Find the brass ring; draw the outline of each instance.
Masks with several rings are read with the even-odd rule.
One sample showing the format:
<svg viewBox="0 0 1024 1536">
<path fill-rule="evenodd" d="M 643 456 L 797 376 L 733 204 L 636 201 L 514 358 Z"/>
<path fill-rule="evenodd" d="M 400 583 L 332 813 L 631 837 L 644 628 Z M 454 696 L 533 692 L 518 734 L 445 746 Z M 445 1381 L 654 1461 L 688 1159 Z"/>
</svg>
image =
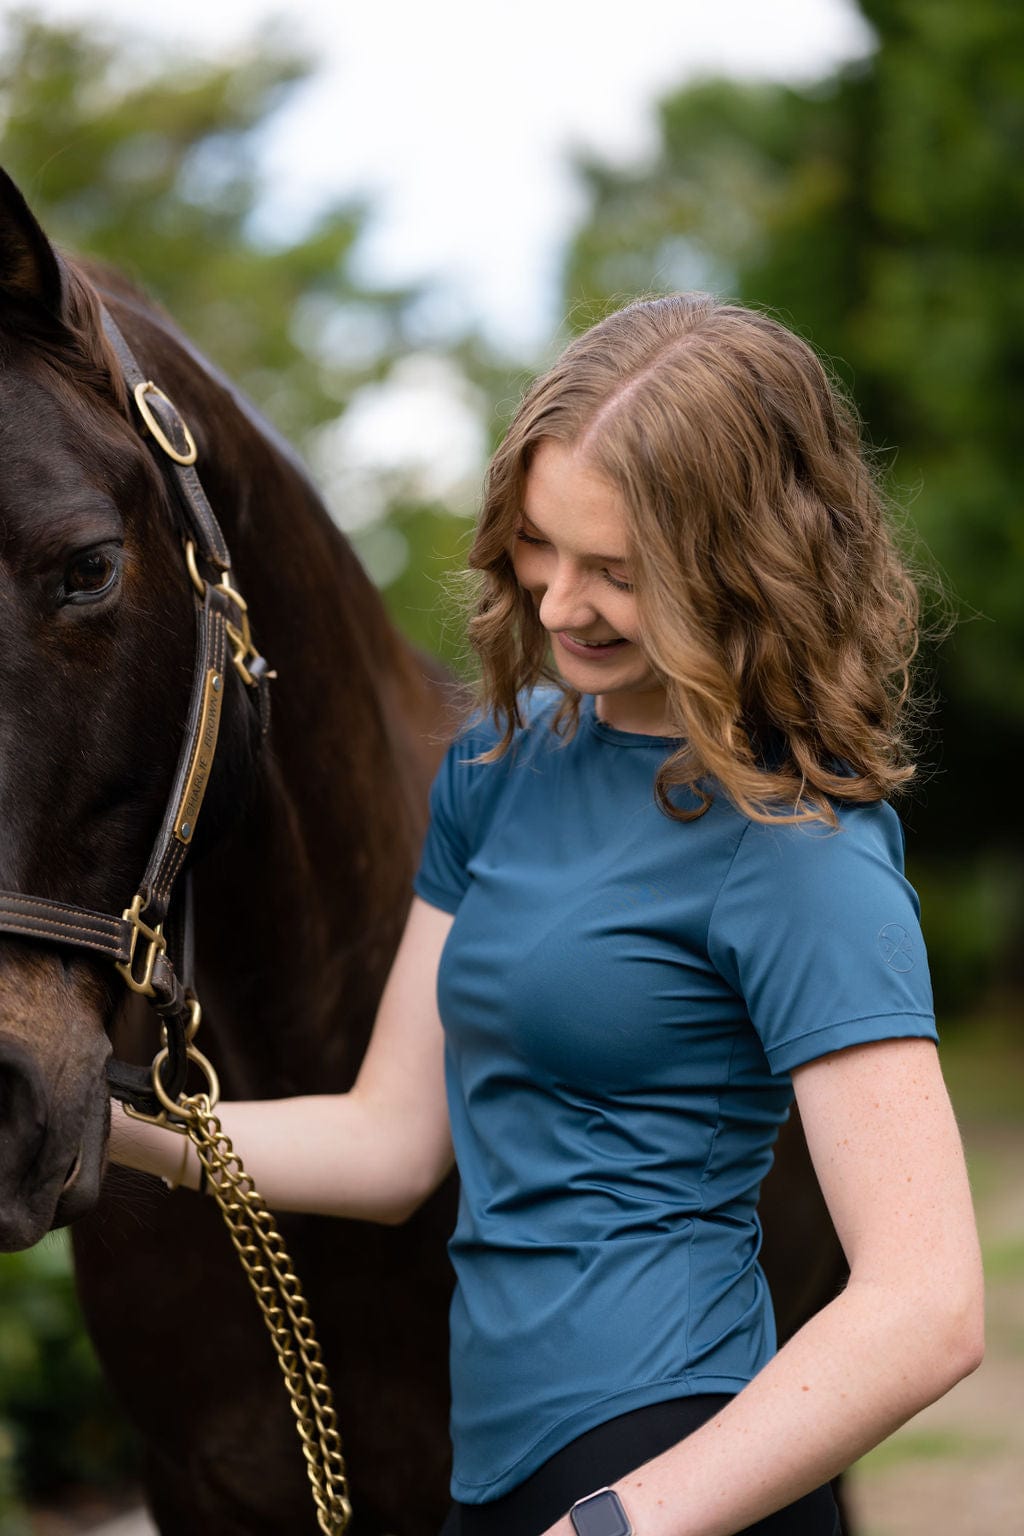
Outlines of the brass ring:
<svg viewBox="0 0 1024 1536">
<path fill-rule="evenodd" d="M 154 1093 L 161 1106 L 169 1113 L 181 1118 L 183 1111 L 182 1103 L 171 1099 L 163 1085 L 160 1073 L 160 1069 L 169 1056 L 169 1050 L 165 1047 L 158 1052 L 152 1063 L 152 1080 Z M 215 1108 L 220 1096 L 220 1088 L 218 1076 L 212 1064 L 198 1048 L 190 1044 L 186 1052 L 187 1060 L 195 1063 L 207 1078 L 207 1088 L 206 1095 L 210 1109 Z"/>
<path fill-rule="evenodd" d="M 199 572 L 196 560 L 196 552 L 194 540 L 186 540 L 184 546 L 185 560 L 190 578 L 195 589 L 201 598 L 205 598 L 206 588 L 206 582 Z"/>
<path fill-rule="evenodd" d="M 186 1029 L 186 1045 L 191 1046 L 195 1035 L 200 1026 L 202 1018 L 202 1010 L 198 998 L 191 994 L 186 994 L 191 1012 L 190 1022 Z"/>
<path fill-rule="evenodd" d="M 197 447 L 190 431 L 173 402 L 151 381 L 139 382 L 134 391 L 134 399 L 145 424 L 160 447 L 172 460 L 181 465 L 188 466 L 194 464 L 197 458 Z M 145 397 L 151 393 L 165 401 L 177 415 L 187 446 L 186 454 L 181 453 L 169 439 L 151 409 Z"/>
</svg>

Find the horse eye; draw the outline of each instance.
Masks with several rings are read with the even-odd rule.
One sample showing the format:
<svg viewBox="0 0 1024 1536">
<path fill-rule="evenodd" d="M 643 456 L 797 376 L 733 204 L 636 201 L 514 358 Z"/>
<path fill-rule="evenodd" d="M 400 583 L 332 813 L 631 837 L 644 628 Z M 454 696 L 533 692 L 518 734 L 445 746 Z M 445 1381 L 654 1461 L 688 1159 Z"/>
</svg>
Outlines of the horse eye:
<svg viewBox="0 0 1024 1536">
<path fill-rule="evenodd" d="M 113 555 L 105 550 L 93 549 L 75 556 L 69 563 L 64 574 L 62 595 L 65 601 L 83 601 L 100 596 L 112 586 L 118 574 L 118 565 Z"/>
</svg>

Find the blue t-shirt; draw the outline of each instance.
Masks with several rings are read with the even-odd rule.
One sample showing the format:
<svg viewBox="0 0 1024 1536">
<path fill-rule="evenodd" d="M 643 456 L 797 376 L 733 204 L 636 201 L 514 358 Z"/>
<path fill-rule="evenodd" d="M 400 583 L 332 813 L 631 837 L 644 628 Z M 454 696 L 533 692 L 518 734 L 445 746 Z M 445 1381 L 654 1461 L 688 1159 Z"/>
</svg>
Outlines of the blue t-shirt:
<svg viewBox="0 0 1024 1536">
<path fill-rule="evenodd" d="M 547 696 L 505 757 L 490 765 L 470 762 L 496 740 L 489 725 L 475 726 L 448 752 L 432 791 L 432 822 L 415 888 L 422 899 L 455 916 L 438 979 L 451 1127 L 463 1193 L 450 1251 L 458 1279 L 451 1312 L 453 1495 L 466 1503 L 486 1502 L 510 1490 L 576 1435 L 624 1411 L 688 1393 L 737 1392 L 775 1351 L 771 1303 L 759 1264 L 758 1190 L 791 1099 L 790 1068 L 844 1046 L 891 1036 L 936 1036 L 916 895 L 903 877 L 902 832 L 887 804 L 839 809 L 840 828 L 751 823 L 719 793 L 706 815 L 690 823 L 673 822 L 655 805 L 653 779 L 672 742 L 606 727 L 585 697 L 578 734 L 566 743 L 548 729 L 554 702 Z"/>
</svg>

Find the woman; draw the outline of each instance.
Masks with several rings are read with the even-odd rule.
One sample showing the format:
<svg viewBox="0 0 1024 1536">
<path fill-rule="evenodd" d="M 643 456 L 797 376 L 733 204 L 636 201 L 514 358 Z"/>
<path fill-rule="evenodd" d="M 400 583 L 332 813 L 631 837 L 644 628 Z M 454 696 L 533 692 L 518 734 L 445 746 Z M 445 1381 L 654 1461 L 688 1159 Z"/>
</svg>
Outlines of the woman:
<svg viewBox="0 0 1024 1536">
<path fill-rule="evenodd" d="M 452 1311 L 454 1504 L 445 1535 L 720 1536 L 741 1531 L 832 1536 L 839 1523 L 826 1481 L 979 1363 L 983 1343 L 980 1263 L 961 1148 L 940 1073 L 916 898 L 902 876 L 902 833 L 884 798 L 912 777 L 901 733 L 916 632 L 916 595 L 891 542 L 852 419 L 810 348 L 769 318 L 698 295 L 638 302 L 593 328 L 531 389 L 492 465 L 471 563 L 483 576 L 471 633 L 482 662 L 484 713 L 450 751 L 433 789 L 432 820 L 412 908 L 358 1083 L 346 1096 L 222 1106 L 224 1123 L 270 1206 L 400 1222 L 458 1162 L 463 1194 L 451 1250 L 458 1280 Z M 757 1250 L 756 1199 L 775 1135 L 795 1093 L 818 1177 L 851 1267 L 849 1286 L 778 1352 Z M 114 1157 L 174 1177 L 181 1141 L 118 1117 Z"/>
</svg>

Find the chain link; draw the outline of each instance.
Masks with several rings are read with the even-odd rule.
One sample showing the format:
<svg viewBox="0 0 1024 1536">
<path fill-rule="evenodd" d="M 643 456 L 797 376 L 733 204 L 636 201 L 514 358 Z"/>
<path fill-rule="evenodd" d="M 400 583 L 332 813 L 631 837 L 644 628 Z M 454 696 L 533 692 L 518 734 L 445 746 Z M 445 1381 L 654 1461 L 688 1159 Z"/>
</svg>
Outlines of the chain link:
<svg viewBox="0 0 1024 1536">
<path fill-rule="evenodd" d="M 219 1207 L 270 1334 L 283 1377 L 303 1451 L 320 1529 L 327 1536 L 342 1536 L 352 1515 L 347 1479 L 331 1392 L 307 1303 L 285 1245 L 271 1215 L 221 1125 L 206 1093 L 180 1099 L 174 1111 L 184 1122 L 205 1171 L 208 1188 Z"/>
</svg>

